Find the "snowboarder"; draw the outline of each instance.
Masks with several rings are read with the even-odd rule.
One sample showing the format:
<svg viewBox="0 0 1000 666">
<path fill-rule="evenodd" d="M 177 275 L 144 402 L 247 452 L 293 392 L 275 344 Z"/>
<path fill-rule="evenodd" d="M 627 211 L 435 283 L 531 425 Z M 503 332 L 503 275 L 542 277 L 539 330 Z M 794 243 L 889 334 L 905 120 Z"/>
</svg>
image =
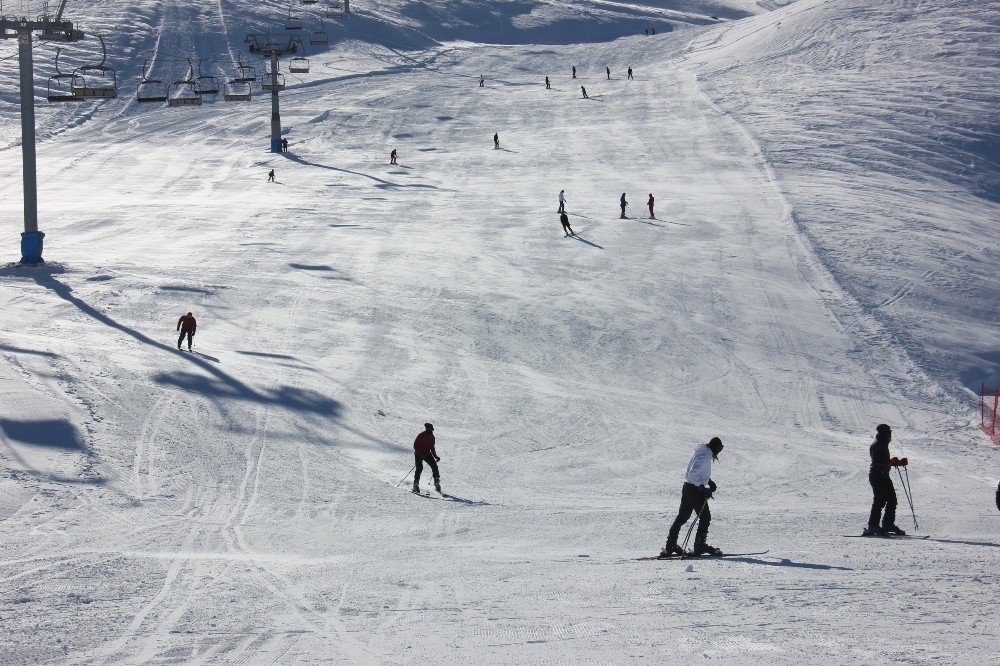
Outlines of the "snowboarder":
<svg viewBox="0 0 1000 666">
<path fill-rule="evenodd" d="M 631 67 L 629 67 L 627 71 L 627 80 L 634 80 L 633 75 L 633 71 Z"/>
<path fill-rule="evenodd" d="M 655 219 L 654 208 L 654 196 L 650 192 L 647 204 L 649 212 L 650 219 Z"/>
<path fill-rule="evenodd" d="M 281 141 L 281 146 L 283 154 L 288 152 L 288 145 L 289 143 L 287 138 L 282 138 Z"/>
<path fill-rule="evenodd" d="M 625 213 L 628 203 L 626 199 L 625 193 L 623 192 L 620 198 L 621 215 L 619 219 L 626 219 L 626 215 Z"/>
<path fill-rule="evenodd" d="M 711 518 L 708 502 L 717 488 L 716 484 L 711 478 L 712 461 L 717 459 L 724 446 L 720 438 L 714 436 L 708 443 L 698 445 L 688 465 L 683 486 L 680 507 L 676 518 L 670 528 L 666 544 L 661 552 L 661 556 L 685 555 L 684 551 L 677 543 L 680 530 L 690 518 L 692 513 L 696 511 L 698 524 L 695 536 L 693 555 L 722 555 L 721 550 L 707 544 L 706 540 Z"/>
<path fill-rule="evenodd" d="M 606 66 L 607 78 L 609 81 L 610 79 L 610 68 Z"/>
<path fill-rule="evenodd" d="M 575 79 L 577 78 L 576 73 L 576 67 L 574 66 L 572 66 L 572 78 Z"/>
<path fill-rule="evenodd" d="M 192 351 L 192 339 L 196 331 L 197 323 L 195 318 L 190 311 L 187 314 L 180 317 L 177 324 L 177 331 L 181 332 L 176 345 L 179 351 L 181 349 L 182 341 L 187 337 L 188 350 Z"/>
<path fill-rule="evenodd" d="M 564 213 L 565 209 L 565 204 L 566 200 L 564 194 L 564 190 L 560 190 L 558 198 L 559 202 L 559 207 L 557 211 L 559 213 Z"/>
<path fill-rule="evenodd" d="M 892 435 L 890 426 L 884 423 L 877 426 L 875 440 L 870 446 L 871 467 L 869 473 L 869 481 L 873 490 L 873 502 L 867 528 L 863 532 L 863 536 L 905 535 L 904 531 L 895 524 L 897 500 L 890 473 L 890 467 L 898 464 L 899 460 L 890 458 L 888 446 Z"/>
<path fill-rule="evenodd" d="M 585 99 L 589 99 L 587 92 L 584 86 L 581 86 L 582 96 Z"/>
<path fill-rule="evenodd" d="M 397 163 L 397 153 L 396 149 L 392 149 L 391 153 L 390 154 L 390 164 L 392 165 L 396 165 Z"/>
<path fill-rule="evenodd" d="M 268 174 L 268 182 L 275 182 L 275 173 L 274 169 L 271 169 Z"/>
<path fill-rule="evenodd" d="M 419 482 L 422 472 L 424 461 L 430 466 L 433 475 L 435 490 L 440 493 L 441 491 L 439 470 L 437 464 L 440 458 L 436 453 L 435 447 L 434 426 L 430 423 L 425 423 L 425 431 L 418 434 L 414 441 L 415 467 L 414 479 L 412 491 L 419 494 Z"/>
<path fill-rule="evenodd" d="M 568 216 L 565 212 L 561 212 L 560 217 L 560 221 L 562 225 L 564 232 L 567 237 L 572 235 L 575 236 L 575 234 L 571 228 Z"/>
<path fill-rule="evenodd" d="M 485 85 L 485 80 L 483 76 L 481 75 L 479 82 L 479 87 L 484 87 Z"/>
<path fill-rule="evenodd" d="M 494 145 L 495 149 L 499 149 L 500 145 L 498 133 L 495 133 L 493 138 L 494 142 Z"/>
<path fill-rule="evenodd" d="M 546 76 L 545 79 L 545 83 L 546 89 L 551 89 L 551 86 L 550 81 L 548 76 Z"/>
</svg>

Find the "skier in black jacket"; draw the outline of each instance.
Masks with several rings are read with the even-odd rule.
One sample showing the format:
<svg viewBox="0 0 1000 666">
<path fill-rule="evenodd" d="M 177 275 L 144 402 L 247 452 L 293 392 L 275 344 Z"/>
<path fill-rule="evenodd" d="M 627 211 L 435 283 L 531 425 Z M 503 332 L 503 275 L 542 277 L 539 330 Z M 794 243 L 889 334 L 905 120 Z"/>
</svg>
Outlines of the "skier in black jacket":
<svg viewBox="0 0 1000 666">
<path fill-rule="evenodd" d="M 891 440 L 891 428 L 886 424 L 881 424 L 876 427 L 877 434 L 870 448 L 871 465 L 869 475 L 869 480 L 873 490 L 873 502 L 867 528 L 863 532 L 864 536 L 906 535 L 904 531 L 894 524 L 897 500 L 890 473 L 893 462 L 890 457 L 888 445 Z"/>
</svg>

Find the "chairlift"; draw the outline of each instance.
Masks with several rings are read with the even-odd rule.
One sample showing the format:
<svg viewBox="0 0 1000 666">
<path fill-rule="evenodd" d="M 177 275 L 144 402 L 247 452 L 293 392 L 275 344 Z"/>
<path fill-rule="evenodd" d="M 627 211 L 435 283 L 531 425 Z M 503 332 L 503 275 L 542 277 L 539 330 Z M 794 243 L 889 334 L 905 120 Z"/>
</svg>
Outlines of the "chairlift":
<svg viewBox="0 0 1000 666">
<path fill-rule="evenodd" d="M 236 78 L 227 82 L 224 92 L 224 100 L 228 102 L 239 101 L 251 101 L 252 97 L 252 88 L 250 83 L 245 81 L 240 81 Z"/>
<path fill-rule="evenodd" d="M 253 82 L 257 80 L 255 68 L 250 65 L 244 65 L 241 60 L 240 54 L 237 55 L 236 75 L 233 80 L 234 82 L 245 83 Z"/>
<path fill-rule="evenodd" d="M 303 4 L 314 4 L 318 3 L 318 0 L 302 0 Z"/>
<path fill-rule="evenodd" d="M 309 43 L 314 46 L 325 46 L 329 44 L 329 39 L 328 35 L 325 31 L 322 21 L 319 31 L 315 31 L 311 33 Z"/>
<path fill-rule="evenodd" d="M 168 106 L 197 106 L 201 105 L 203 101 L 201 96 L 197 92 L 197 86 L 193 76 L 193 66 L 190 59 L 188 59 L 189 68 L 187 78 L 173 82 L 170 86 L 168 92 L 169 97 L 168 102 Z"/>
<path fill-rule="evenodd" d="M 72 73 L 64 73 L 59 70 L 58 62 L 61 49 L 57 48 L 55 59 L 55 69 L 56 73 L 48 79 L 47 90 L 47 99 L 51 102 L 64 102 L 81 101 L 81 98 L 75 95 L 73 91 L 72 84 L 75 75 Z"/>
<path fill-rule="evenodd" d="M 96 64 L 83 65 L 75 70 L 71 85 L 75 96 L 84 99 L 111 99 L 117 97 L 117 86 L 116 73 L 114 69 L 106 65 L 107 54 L 105 43 L 102 36 L 98 35 L 102 50 L 102 60 Z"/>
<path fill-rule="evenodd" d="M 200 95 L 216 95 L 220 90 L 220 84 L 216 77 L 209 75 L 203 75 L 201 71 L 201 60 L 199 60 L 199 76 L 195 78 L 195 84 L 196 94 Z"/>
<path fill-rule="evenodd" d="M 290 59 L 289 66 L 289 71 L 292 73 L 309 73 L 309 59 L 299 56 Z"/>
<path fill-rule="evenodd" d="M 285 29 L 290 31 L 295 30 L 301 30 L 303 26 L 301 20 L 297 17 L 292 15 L 291 10 L 291 5 L 289 5 L 289 12 L 285 22 Z"/>
<path fill-rule="evenodd" d="M 265 90 L 276 90 L 280 91 L 285 89 L 285 77 L 280 73 L 273 77 L 269 74 L 264 78 L 262 80 L 262 88 Z M 275 85 L 275 79 L 277 83 Z"/>
<path fill-rule="evenodd" d="M 147 69 L 148 61 L 145 61 L 143 67 L 142 80 L 137 87 L 136 100 L 140 103 L 167 102 L 168 98 L 168 89 L 165 83 L 161 80 L 148 78 L 147 73 Z"/>
</svg>

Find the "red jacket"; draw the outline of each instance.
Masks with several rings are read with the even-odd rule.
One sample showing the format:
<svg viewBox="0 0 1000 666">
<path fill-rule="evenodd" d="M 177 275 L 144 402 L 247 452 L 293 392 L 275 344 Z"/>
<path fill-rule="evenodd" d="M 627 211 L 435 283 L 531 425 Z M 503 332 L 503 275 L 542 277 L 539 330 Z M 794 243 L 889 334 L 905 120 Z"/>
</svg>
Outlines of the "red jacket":
<svg viewBox="0 0 1000 666">
<path fill-rule="evenodd" d="M 178 321 L 178 328 L 179 330 L 195 332 L 197 327 L 196 319 L 192 316 L 185 315 L 180 317 Z"/>
<path fill-rule="evenodd" d="M 414 451 L 418 454 L 425 454 L 429 453 L 436 458 L 437 456 L 435 449 L 435 436 L 430 432 L 426 431 L 419 433 L 414 442 Z"/>
</svg>

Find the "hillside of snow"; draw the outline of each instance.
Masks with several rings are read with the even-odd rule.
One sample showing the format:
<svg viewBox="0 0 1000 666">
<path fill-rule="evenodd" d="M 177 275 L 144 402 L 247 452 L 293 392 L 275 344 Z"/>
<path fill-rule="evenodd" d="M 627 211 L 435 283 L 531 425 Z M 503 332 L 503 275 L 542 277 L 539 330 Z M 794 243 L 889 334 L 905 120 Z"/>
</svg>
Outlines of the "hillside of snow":
<svg viewBox="0 0 1000 666">
<path fill-rule="evenodd" d="M 21 158 L 10 41 L 0 45 L 0 219 L 5 220 L 7 257 L 0 273 L 0 663 L 397 663 L 445 659 L 459 663 L 886 663 L 991 663 L 1000 635 L 990 599 L 999 582 L 998 452 L 976 428 L 979 412 L 967 389 L 997 373 L 996 2 L 889 0 L 562 2 L 554 0 L 351 3 L 355 14 L 322 24 L 332 39 L 280 96 L 288 154 L 268 153 L 269 98 L 180 109 L 137 104 L 132 97 L 144 61 L 163 80 L 183 76 L 190 56 L 220 75 L 231 71 L 246 32 L 280 30 L 289 6 L 275 2 L 71 2 L 66 14 L 106 39 L 121 85 L 117 101 L 56 106 L 43 101 L 52 45 L 36 48 L 40 227 L 45 233 L 45 267 L 17 267 Z M 691 452 L 714 434 L 723 438 L 709 541 L 727 551 L 767 554 L 706 561 L 635 561 L 662 548 Z M 893 425 L 892 455 L 907 456 L 921 540 L 857 540 L 870 506 L 868 445 L 879 422 Z M 426 420 L 435 423 L 445 497 L 409 493 L 413 438 Z M 176 318 L 192 310 L 199 320 L 193 353 L 176 351 Z M 554 210 L 562 188 L 576 237 L 564 237 Z M 293 6 L 313 31 L 329 5 Z M 911 530 L 910 509 L 897 477 L 898 525 Z M 93 53 L 93 40 L 67 49 L 67 63 Z M 627 220 L 617 216 L 621 193 L 630 201 Z M 649 192 L 656 196 L 655 219 L 643 209 Z M 671 28 L 642 34 L 655 18 Z"/>
</svg>

